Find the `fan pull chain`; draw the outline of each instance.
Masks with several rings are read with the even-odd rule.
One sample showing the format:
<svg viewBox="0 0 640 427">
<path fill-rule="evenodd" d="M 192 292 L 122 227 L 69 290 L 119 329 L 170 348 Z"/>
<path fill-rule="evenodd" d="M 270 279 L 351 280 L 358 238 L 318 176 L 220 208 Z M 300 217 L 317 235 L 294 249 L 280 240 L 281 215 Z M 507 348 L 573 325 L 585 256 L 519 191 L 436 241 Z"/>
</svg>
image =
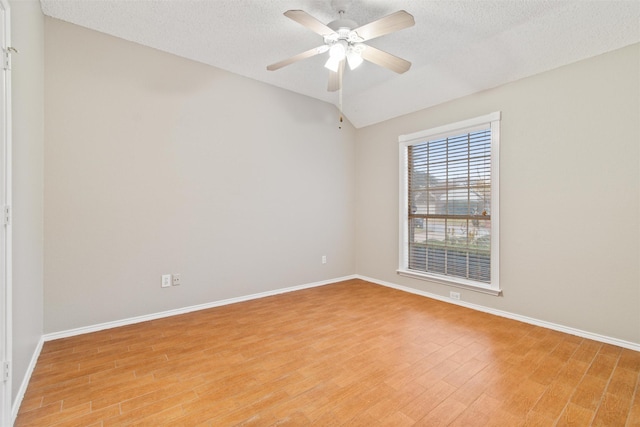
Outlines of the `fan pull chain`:
<svg viewBox="0 0 640 427">
<path fill-rule="evenodd" d="M 342 128 L 343 116 L 343 111 L 342 113 L 343 106 L 342 87 L 340 87 L 339 90 L 339 127 L 337 128 L 341 129 Z"/>
</svg>

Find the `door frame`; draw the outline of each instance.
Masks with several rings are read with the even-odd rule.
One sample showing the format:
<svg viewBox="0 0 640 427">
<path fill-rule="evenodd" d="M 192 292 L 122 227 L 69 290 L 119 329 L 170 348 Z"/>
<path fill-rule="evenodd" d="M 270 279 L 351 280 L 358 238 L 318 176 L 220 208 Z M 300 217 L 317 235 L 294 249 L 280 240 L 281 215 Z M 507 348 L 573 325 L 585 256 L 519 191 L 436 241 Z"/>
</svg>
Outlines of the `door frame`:
<svg viewBox="0 0 640 427">
<path fill-rule="evenodd" d="M 10 42 L 10 6 L 8 0 L 0 0 L 0 53 L 2 57 L 2 62 L 0 82 L 2 89 L 0 96 L 0 123 L 4 124 L 0 137 L 2 148 L 2 162 L 0 162 L 0 170 L 2 186 L 2 235 L 0 239 L 2 246 L 2 264 L 4 272 L 0 276 L 0 335 L 0 360 L 2 364 L 0 368 L 0 405 L 0 424 L 8 426 L 13 425 L 12 402 L 12 220 L 11 216 L 12 208 L 12 140 L 11 91 Z"/>
</svg>

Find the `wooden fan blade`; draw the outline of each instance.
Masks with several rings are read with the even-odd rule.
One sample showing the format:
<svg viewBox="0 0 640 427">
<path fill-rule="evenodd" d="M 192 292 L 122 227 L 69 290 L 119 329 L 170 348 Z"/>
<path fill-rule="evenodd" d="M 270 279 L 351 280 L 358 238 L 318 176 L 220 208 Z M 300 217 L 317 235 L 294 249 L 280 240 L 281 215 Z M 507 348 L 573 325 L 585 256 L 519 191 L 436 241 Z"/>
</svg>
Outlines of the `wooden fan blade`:
<svg viewBox="0 0 640 427">
<path fill-rule="evenodd" d="M 373 47 L 368 45 L 367 44 L 361 54 L 362 58 L 373 63 L 391 70 L 397 73 L 405 73 L 411 66 L 410 62 Z"/>
<path fill-rule="evenodd" d="M 335 31 L 329 27 L 322 23 L 312 16 L 305 12 L 301 10 L 289 10 L 284 13 L 284 15 L 293 20 L 304 26 L 314 32 L 322 36 L 326 36 L 335 33 Z"/>
<path fill-rule="evenodd" d="M 276 70 L 293 63 L 325 52 L 329 49 L 326 45 L 323 45 L 304 52 L 276 63 L 267 66 L 267 70 L 272 71 Z"/>
<path fill-rule="evenodd" d="M 410 14 L 403 10 L 399 11 L 377 20 L 357 28 L 353 30 L 365 41 L 413 26 L 415 23 L 414 17 Z"/>
<path fill-rule="evenodd" d="M 340 63 L 337 72 L 330 71 L 329 76 L 328 88 L 327 91 L 334 92 L 341 89 L 343 76 L 345 65 L 345 60 L 343 59 Z"/>
</svg>

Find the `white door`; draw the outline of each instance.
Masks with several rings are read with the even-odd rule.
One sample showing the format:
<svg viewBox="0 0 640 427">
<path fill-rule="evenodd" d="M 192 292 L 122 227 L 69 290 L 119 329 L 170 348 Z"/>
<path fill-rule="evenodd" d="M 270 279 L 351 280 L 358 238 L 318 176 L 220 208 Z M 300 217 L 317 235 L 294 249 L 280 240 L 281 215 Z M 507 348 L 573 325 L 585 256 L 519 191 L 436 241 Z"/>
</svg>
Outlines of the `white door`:
<svg viewBox="0 0 640 427">
<path fill-rule="evenodd" d="M 0 186 L 2 193 L 2 228 L 0 239 L 0 266 L 2 274 L 0 274 L 0 370 L 0 425 L 7 426 L 12 425 L 12 391 L 10 370 L 11 366 L 11 239 L 12 232 L 11 217 L 11 155 L 10 80 L 10 64 L 5 58 L 9 58 L 9 5 L 7 0 L 0 0 L 0 54 L 1 58 L 0 77 L 0 147 Z"/>
</svg>

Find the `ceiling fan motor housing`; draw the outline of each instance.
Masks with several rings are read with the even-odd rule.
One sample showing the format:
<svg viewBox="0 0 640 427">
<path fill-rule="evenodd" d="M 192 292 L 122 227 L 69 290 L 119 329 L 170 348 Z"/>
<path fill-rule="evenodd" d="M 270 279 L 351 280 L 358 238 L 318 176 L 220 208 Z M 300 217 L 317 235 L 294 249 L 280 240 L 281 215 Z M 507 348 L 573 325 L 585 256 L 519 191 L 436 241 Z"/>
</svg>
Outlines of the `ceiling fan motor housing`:
<svg viewBox="0 0 640 427">
<path fill-rule="evenodd" d="M 345 29 L 350 30 L 354 28 L 358 27 L 358 25 L 355 21 L 347 19 L 340 18 L 340 19 L 335 20 L 327 24 L 327 26 L 337 32 L 341 29 Z"/>
<path fill-rule="evenodd" d="M 328 24 L 327 26 L 335 31 L 335 33 L 324 36 L 324 42 L 331 45 L 341 40 L 346 41 L 350 45 L 364 41 L 356 32 L 352 30 L 352 29 L 357 27 L 357 23 L 351 20 L 345 19 L 339 19 Z"/>
</svg>

